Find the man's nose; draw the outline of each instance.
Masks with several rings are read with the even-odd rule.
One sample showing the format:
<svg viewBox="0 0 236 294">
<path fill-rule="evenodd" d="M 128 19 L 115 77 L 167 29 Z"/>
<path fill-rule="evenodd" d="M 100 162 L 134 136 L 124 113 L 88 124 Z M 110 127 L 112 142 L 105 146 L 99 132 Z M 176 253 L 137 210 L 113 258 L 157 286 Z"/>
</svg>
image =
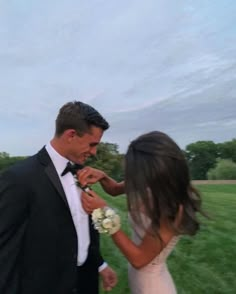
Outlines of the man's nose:
<svg viewBox="0 0 236 294">
<path fill-rule="evenodd" d="M 94 156 L 96 155 L 97 151 L 97 147 L 95 146 L 93 147 L 91 147 L 90 152 L 91 155 Z"/>
</svg>

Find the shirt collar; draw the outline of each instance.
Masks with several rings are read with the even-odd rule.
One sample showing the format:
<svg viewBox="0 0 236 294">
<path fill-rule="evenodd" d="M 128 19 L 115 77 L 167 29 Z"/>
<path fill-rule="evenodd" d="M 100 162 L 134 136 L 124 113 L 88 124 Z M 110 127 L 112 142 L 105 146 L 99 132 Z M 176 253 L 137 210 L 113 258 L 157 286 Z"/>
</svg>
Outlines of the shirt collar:
<svg viewBox="0 0 236 294">
<path fill-rule="evenodd" d="M 67 159 L 58 153 L 53 147 L 50 142 L 45 146 L 45 147 L 53 163 L 58 174 L 61 175 L 61 174 L 64 170 L 68 162 L 68 159 Z"/>
</svg>

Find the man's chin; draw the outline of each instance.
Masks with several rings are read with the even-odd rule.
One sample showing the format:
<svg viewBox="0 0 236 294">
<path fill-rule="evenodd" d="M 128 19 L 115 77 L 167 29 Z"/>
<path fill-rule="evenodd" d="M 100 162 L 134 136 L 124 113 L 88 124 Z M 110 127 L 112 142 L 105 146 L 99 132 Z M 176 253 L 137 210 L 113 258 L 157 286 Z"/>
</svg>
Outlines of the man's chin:
<svg viewBox="0 0 236 294">
<path fill-rule="evenodd" d="M 91 156 L 84 156 L 79 158 L 78 158 L 76 163 L 83 165 L 84 165 L 89 158 Z"/>
<path fill-rule="evenodd" d="M 84 157 L 82 158 L 78 158 L 77 163 L 83 165 L 84 165 L 88 158 L 89 157 Z"/>
<path fill-rule="evenodd" d="M 85 161 L 86 160 L 82 160 L 80 159 L 76 161 L 77 164 L 84 165 Z"/>
</svg>

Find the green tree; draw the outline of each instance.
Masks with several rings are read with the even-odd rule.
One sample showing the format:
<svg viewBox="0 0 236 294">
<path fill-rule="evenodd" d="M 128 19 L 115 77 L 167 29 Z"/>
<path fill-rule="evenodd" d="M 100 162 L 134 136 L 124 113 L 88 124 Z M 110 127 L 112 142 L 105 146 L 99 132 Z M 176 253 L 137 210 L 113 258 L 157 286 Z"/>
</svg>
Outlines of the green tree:
<svg viewBox="0 0 236 294">
<path fill-rule="evenodd" d="M 119 153 L 117 144 L 101 142 L 98 146 L 97 153 L 96 157 L 90 158 L 87 160 L 86 165 L 92 166 L 92 167 L 100 169 L 107 173 L 110 176 L 118 181 L 123 180 L 124 176 L 123 167 L 123 155 Z"/>
<path fill-rule="evenodd" d="M 25 159 L 27 157 L 19 157 L 21 156 L 13 157 L 8 156 L 2 157 L 0 155 L 0 172 L 1 172 L 9 167 L 14 164 L 21 160 Z"/>
<path fill-rule="evenodd" d="M 219 159 L 215 168 L 209 170 L 207 174 L 207 178 L 210 180 L 235 180 L 236 178 L 236 163 L 229 159 Z"/>
<path fill-rule="evenodd" d="M 232 161 L 236 162 L 236 139 L 233 139 L 233 140 L 222 143 L 217 144 L 218 151 L 219 155 L 220 158 L 225 159 L 232 159 Z"/>
<path fill-rule="evenodd" d="M 8 158 L 11 156 L 6 152 L 0 152 L 0 159 L 4 158 Z"/>
<path fill-rule="evenodd" d="M 218 152 L 217 145 L 212 141 L 197 141 L 197 142 L 187 145 L 185 151 L 185 155 L 188 161 L 191 175 L 193 180 L 203 180 L 207 178 L 207 174 L 208 170 L 215 167 L 216 161 L 218 156 Z"/>
</svg>

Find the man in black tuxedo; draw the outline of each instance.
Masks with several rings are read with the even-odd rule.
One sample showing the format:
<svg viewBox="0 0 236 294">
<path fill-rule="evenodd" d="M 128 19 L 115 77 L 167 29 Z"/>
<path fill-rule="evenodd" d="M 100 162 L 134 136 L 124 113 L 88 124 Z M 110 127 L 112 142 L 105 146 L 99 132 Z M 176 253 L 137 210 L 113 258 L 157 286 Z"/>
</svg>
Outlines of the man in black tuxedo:
<svg viewBox="0 0 236 294">
<path fill-rule="evenodd" d="M 96 149 L 104 132 L 109 126 L 105 119 L 92 107 L 79 101 L 74 101 L 66 104 L 61 108 L 56 120 L 56 129 L 54 138 L 41 150 L 35 155 L 11 167 L 0 176 L 0 294 L 98 294 L 98 270 L 106 287 L 111 289 L 116 283 L 116 274 L 103 260 L 99 252 L 99 237 L 92 225 L 90 218 L 82 208 L 80 198 L 81 190 L 77 185 L 71 172 L 64 172 L 68 162 L 83 164 L 88 157 L 96 154 Z"/>
</svg>

